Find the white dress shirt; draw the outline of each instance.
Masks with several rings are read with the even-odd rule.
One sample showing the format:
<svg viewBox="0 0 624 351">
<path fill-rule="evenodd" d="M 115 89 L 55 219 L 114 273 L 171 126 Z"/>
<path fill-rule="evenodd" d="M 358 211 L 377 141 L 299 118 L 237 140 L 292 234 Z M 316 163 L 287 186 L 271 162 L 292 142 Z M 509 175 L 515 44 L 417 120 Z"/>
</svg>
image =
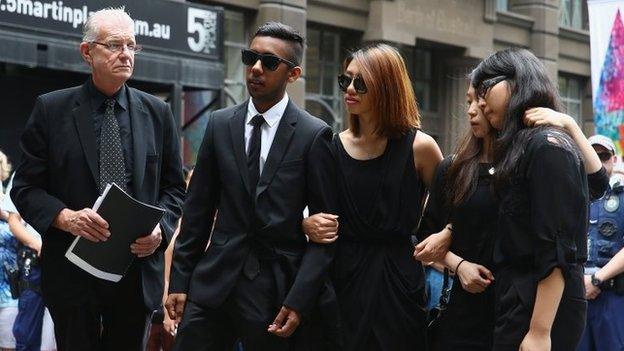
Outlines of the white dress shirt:
<svg viewBox="0 0 624 351">
<path fill-rule="evenodd" d="M 259 165 L 259 170 L 261 174 L 273 141 L 280 121 L 288 104 L 289 100 L 288 94 L 286 92 L 283 99 L 263 113 L 259 113 L 256 109 L 251 99 L 249 99 L 248 104 L 247 114 L 245 122 L 245 150 L 247 155 L 252 134 L 253 126 L 250 121 L 256 115 L 261 114 L 264 118 L 266 123 L 261 126 L 261 145 Z"/>
</svg>

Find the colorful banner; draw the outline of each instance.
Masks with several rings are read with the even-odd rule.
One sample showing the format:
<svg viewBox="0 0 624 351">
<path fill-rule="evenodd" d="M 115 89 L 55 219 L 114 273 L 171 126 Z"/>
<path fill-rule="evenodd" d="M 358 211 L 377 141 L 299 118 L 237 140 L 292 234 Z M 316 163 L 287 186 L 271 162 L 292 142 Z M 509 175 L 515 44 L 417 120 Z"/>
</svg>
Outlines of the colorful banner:
<svg viewBox="0 0 624 351">
<path fill-rule="evenodd" d="M 597 134 L 601 134 L 612 138 L 621 156 L 624 149 L 624 26 L 623 22 L 624 10 L 624 0 L 588 0 L 590 29 L 592 82 L 595 130 Z"/>
</svg>

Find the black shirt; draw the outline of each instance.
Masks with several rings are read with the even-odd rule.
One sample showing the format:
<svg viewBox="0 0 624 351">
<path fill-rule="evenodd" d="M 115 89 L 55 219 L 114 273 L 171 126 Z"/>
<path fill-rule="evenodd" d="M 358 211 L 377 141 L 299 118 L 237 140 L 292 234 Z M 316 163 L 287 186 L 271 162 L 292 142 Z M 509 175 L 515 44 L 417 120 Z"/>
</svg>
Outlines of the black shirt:
<svg viewBox="0 0 624 351">
<path fill-rule="evenodd" d="M 115 111 L 115 116 L 118 122 L 123 153 L 124 157 L 126 178 L 128 183 L 128 188 L 132 193 L 133 156 L 133 141 L 131 123 L 129 109 L 129 103 L 126 88 L 124 84 L 118 92 L 111 97 L 116 100 Z M 99 162 L 101 135 L 101 129 L 106 108 L 104 103 L 109 98 L 99 91 L 93 83 L 92 79 L 89 79 L 87 84 L 92 111 L 96 141 L 96 148 Z"/>
</svg>

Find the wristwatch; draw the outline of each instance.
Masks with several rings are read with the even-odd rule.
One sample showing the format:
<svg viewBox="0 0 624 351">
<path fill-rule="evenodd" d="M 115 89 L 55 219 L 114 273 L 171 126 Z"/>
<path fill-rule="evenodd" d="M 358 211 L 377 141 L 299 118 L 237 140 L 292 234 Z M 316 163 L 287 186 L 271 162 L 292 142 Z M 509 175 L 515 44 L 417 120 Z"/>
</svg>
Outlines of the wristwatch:
<svg viewBox="0 0 624 351">
<path fill-rule="evenodd" d="M 595 273 L 591 275 L 591 284 L 594 286 L 599 287 L 602 283 L 603 282 L 599 279 L 595 277 Z"/>
</svg>

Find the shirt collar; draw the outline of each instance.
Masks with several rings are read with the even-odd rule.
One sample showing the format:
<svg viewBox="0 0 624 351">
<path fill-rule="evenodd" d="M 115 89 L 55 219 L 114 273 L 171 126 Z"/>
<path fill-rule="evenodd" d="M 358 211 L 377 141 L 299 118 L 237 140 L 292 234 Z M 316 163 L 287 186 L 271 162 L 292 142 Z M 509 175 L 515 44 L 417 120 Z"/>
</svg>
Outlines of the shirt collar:
<svg viewBox="0 0 624 351">
<path fill-rule="evenodd" d="M 94 84 L 91 77 L 87 83 L 88 90 L 92 105 L 94 110 L 98 110 L 104 103 L 108 98 L 108 97 L 98 90 Z M 115 99 L 117 103 L 123 110 L 127 110 L 128 106 L 128 101 L 125 84 L 110 98 Z"/>
<path fill-rule="evenodd" d="M 283 98 L 279 102 L 274 105 L 268 110 L 263 113 L 258 112 L 253 103 L 251 98 L 249 99 L 248 104 L 248 111 L 246 120 L 246 124 L 250 124 L 253 117 L 259 114 L 261 114 L 264 118 L 269 127 L 273 127 L 277 123 L 279 122 L 285 111 L 289 101 L 288 93 L 285 93 Z"/>
</svg>

